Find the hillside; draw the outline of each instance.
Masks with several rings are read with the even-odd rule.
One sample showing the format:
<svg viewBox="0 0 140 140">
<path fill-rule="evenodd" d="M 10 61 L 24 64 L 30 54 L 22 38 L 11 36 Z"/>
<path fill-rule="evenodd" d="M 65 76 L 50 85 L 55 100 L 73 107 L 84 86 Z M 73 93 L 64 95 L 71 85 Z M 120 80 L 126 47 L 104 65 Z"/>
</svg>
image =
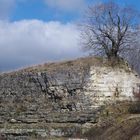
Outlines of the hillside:
<svg viewBox="0 0 140 140">
<path fill-rule="evenodd" d="M 15 140 L 46 139 L 55 138 L 65 139 L 68 137 L 85 137 L 89 139 L 95 138 L 100 139 L 104 137 L 108 139 L 113 137 L 117 140 L 118 136 L 115 138 L 116 135 L 122 135 L 120 131 L 116 131 L 123 125 L 126 130 L 124 123 L 132 122 L 132 126 L 126 128 L 131 131 L 134 127 L 139 135 L 138 129 L 140 122 L 139 115 L 132 115 L 133 111 L 129 111 L 135 102 L 134 93 L 138 92 L 140 83 L 140 80 L 137 74 L 131 70 L 127 64 L 123 60 L 118 64 L 113 65 L 101 58 L 96 58 L 90 57 L 88 58 L 83 58 L 75 60 L 55 63 L 44 64 L 23 69 L 7 73 L 2 73 L 0 76 L 0 129 L 1 139 Z M 112 108 L 118 109 L 115 113 Z M 110 123 L 105 123 L 105 127 L 103 122 L 112 122 Z M 122 120 L 116 122 L 114 120 Z M 97 136 L 93 133 L 97 132 Z M 126 133 L 123 138 L 127 135 Z"/>
</svg>

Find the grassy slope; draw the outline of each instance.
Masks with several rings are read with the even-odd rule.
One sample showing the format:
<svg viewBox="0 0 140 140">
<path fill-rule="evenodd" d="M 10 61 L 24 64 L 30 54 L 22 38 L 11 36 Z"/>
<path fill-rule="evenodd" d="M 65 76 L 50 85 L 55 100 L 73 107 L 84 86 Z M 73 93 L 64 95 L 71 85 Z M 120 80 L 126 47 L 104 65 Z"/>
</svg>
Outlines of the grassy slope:
<svg viewBox="0 0 140 140">
<path fill-rule="evenodd" d="M 140 109 L 138 109 L 140 106 L 140 102 L 135 103 L 131 103 L 125 102 L 127 103 L 119 103 L 116 105 L 114 105 L 106 107 L 100 115 L 100 122 L 92 128 L 87 132 L 85 133 L 85 137 L 88 137 L 88 140 L 127 140 L 140 140 Z M 138 110 L 135 109 L 137 108 Z"/>
<path fill-rule="evenodd" d="M 18 69 L 14 71 L 1 73 L 1 75 L 8 75 L 6 74 L 11 75 L 18 74 L 28 72 L 40 72 L 44 71 L 53 72 L 58 71 L 63 69 L 68 70 L 66 69 L 73 68 L 73 69 L 78 68 L 76 69 L 92 66 L 96 66 L 94 67 L 98 66 L 103 67 L 101 66 L 105 66 L 109 67 L 108 66 L 116 69 L 117 68 L 121 68 L 126 70 L 129 71 L 128 69 L 128 65 L 125 61 L 124 62 L 121 58 L 119 62 L 118 61 L 114 62 L 116 61 L 109 62 L 111 61 L 107 61 L 107 59 L 100 57 L 82 57 L 84 58 L 79 58 L 75 60 L 63 61 L 58 62 L 46 63 L 38 65 L 36 65 L 25 68 Z"/>
</svg>

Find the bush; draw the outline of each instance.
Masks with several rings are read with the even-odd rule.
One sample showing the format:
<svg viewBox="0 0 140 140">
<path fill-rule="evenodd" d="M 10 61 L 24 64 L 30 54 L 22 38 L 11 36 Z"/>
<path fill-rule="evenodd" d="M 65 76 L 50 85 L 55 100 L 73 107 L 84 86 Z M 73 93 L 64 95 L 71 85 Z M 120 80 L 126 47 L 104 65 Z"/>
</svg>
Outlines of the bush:
<svg viewBox="0 0 140 140">
<path fill-rule="evenodd" d="M 136 114 L 140 114 L 140 101 L 138 101 L 136 102 L 130 106 L 128 110 L 130 112 L 128 113 Z"/>
</svg>

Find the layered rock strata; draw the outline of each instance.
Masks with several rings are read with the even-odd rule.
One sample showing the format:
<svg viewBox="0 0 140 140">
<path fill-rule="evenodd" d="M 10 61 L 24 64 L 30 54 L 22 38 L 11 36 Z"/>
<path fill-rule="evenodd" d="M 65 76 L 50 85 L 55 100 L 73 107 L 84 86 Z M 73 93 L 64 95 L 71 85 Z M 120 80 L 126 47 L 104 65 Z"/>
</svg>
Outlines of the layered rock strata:
<svg viewBox="0 0 140 140">
<path fill-rule="evenodd" d="M 10 140 L 14 140 L 15 137 L 21 139 L 29 139 L 29 137 L 33 137 L 37 138 L 41 137 L 64 136 L 70 136 L 74 135 L 79 132 L 79 129 L 86 130 L 87 128 L 85 124 L 89 123 L 92 124 L 96 123 L 98 120 L 98 115 L 100 111 L 104 105 L 114 103 L 117 101 L 125 101 L 123 100 L 131 101 L 135 100 L 133 94 L 139 92 L 140 81 L 138 75 L 131 70 L 128 66 L 122 67 L 114 67 L 108 66 L 101 60 L 90 58 L 86 58 L 84 59 L 79 59 L 75 61 L 70 61 L 61 63 L 42 65 L 17 71 L 9 73 L 4 73 L 0 75 L 0 131 L 1 137 L 5 137 Z"/>
</svg>

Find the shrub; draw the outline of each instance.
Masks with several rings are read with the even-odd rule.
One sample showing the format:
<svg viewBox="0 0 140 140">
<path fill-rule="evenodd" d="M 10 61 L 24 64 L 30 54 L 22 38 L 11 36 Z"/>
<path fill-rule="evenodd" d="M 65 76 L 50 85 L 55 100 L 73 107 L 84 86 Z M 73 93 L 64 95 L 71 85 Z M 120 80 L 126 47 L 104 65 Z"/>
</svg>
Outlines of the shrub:
<svg viewBox="0 0 140 140">
<path fill-rule="evenodd" d="M 136 114 L 140 114 L 140 101 L 138 101 L 134 103 L 129 107 L 129 110 L 128 108 L 129 113 Z"/>
</svg>

